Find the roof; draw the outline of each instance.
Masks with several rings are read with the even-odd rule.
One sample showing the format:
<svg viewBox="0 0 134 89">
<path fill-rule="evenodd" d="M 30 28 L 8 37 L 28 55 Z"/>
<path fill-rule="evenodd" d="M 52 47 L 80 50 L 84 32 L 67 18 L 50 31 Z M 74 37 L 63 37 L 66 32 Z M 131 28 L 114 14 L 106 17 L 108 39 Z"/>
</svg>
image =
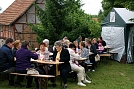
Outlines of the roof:
<svg viewBox="0 0 134 89">
<path fill-rule="evenodd" d="M 129 20 L 132 18 L 134 18 L 134 12 L 130 11 L 125 8 L 114 8 L 116 12 L 120 15 L 123 20 L 128 24 L 134 23 L 134 22 Z"/>
<path fill-rule="evenodd" d="M 23 14 L 32 4 L 35 0 L 16 0 L 1 14 L 0 15 L 0 24 L 7 25 L 9 25 L 19 18 L 19 17 L 23 15 Z"/>
</svg>

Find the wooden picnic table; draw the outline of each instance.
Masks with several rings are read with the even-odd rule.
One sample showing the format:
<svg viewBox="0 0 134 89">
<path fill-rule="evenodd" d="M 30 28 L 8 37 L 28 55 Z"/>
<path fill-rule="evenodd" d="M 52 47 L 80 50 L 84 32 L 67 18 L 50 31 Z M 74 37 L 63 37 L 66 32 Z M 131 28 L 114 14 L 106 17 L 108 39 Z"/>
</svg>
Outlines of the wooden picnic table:
<svg viewBox="0 0 134 89">
<path fill-rule="evenodd" d="M 107 58 L 112 56 L 112 54 L 106 53 L 102 54 L 100 54 L 98 55 L 100 56 L 102 63 L 105 57 Z M 107 60 L 106 59 L 106 61 L 107 61 Z"/>
<path fill-rule="evenodd" d="M 32 58 L 31 62 L 42 64 L 46 64 L 45 71 L 46 69 L 46 74 L 48 74 L 48 65 L 56 65 L 64 63 L 65 62 L 60 62 L 49 60 L 45 61 L 39 60 L 33 60 Z"/>
<path fill-rule="evenodd" d="M 31 60 L 31 62 L 34 62 L 44 64 L 61 64 L 65 62 L 60 62 L 49 60 L 45 61 L 39 60 Z"/>
<path fill-rule="evenodd" d="M 110 52 L 108 51 L 112 48 L 108 46 L 105 46 L 104 48 L 107 52 L 108 53 Z"/>
</svg>

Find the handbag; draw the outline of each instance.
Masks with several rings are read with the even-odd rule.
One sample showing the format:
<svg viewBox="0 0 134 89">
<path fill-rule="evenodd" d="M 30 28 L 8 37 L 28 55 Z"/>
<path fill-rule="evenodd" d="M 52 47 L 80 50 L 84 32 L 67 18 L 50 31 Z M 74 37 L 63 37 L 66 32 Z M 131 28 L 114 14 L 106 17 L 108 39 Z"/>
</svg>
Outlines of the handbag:
<svg viewBox="0 0 134 89">
<path fill-rule="evenodd" d="M 95 57 L 95 61 L 98 62 L 96 61 L 100 61 L 100 57 L 98 53 Z"/>
<path fill-rule="evenodd" d="M 36 69 L 32 68 L 27 68 L 26 71 L 27 69 L 27 74 L 32 74 L 39 75 L 39 73 Z"/>
</svg>

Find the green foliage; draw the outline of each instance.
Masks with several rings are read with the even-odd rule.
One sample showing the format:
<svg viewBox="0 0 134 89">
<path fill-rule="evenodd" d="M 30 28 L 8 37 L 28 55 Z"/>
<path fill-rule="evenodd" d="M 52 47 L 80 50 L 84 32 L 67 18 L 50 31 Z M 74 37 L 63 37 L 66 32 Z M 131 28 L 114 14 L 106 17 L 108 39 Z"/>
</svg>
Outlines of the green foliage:
<svg viewBox="0 0 134 89">
<path fill-rule="evenodd" d="M 112 9 L 113 7 L 120 8 L 126 8 L 132 11 L 134 11 L 134 1 L 132 0 L 103 0 L 102 3 L 103 12 L 102 10 L 100 10 L 98 16 L 100 24 L 101 23 Z M 134 21 L 134 18 L 131 18 L 130 21 Z"/>
<path fill-rule="evenodd" d="M 125 6 L 122 4 L 123 0 L 103 0 L 102 3 L 102 7 L 104 11 L 104 13 L 103 13 L 105 17 L 107 16 L 110 11 L 111 11 L 113 7 L 117 7 L 122 8 Z"/>
<path fill-rule="evenodd" d="M 101 23 L 105 18 L 104 14 L 102 10 L 100 10 L 98 14 L 99 22 Z"/>
<path fill-rule="evenodd" d="M 101 21 L 104 20 L 104 19 L 112 9 L 113 7 L 120 8 L 126 8 L 132 11 L 134 11 L 134 1 L 132 0 L 103 0 L 102 3 L 103 12 L 100 11 L 99 13 L 99 17 Z"/>
<path fill-rule="evenodd" d="M 45 11 L 44 11 L 36 5 L 35 5 L 37 9 L 37 15 L 41 23 L 38 25 L 33 24 L 30 25 L 33 31 L 36 32 L 37 36 L 37 41 L 40 42 L 45 38 L 47 38 L 49 39 L 51 43 L 49 44 L 53 44 L 55 41 L 60 39 L 66 36 L 72 41 L 76 39 L 81 35 L 83 38 L 87 37 L 91 37 L 91 36 L 95 37 L 99 35 L 100 35 L 100 24 L 97 22 L 92 20 L 92 16 L 89 15 L 84 13 L 84 12 L 81 8 L 82 4 L 81 4 L 80 0 L 44 0 L 46 1 L 46 5 Z"/>
</svg>

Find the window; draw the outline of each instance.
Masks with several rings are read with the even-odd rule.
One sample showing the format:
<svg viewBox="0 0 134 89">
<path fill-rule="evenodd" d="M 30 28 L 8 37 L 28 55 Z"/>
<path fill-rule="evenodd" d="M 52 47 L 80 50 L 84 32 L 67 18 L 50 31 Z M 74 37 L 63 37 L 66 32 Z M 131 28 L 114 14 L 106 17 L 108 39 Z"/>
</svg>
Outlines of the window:
<svg viewBox="0 0 134 89">
<path fill-rule="evenodd" d="M 110 12 L 110 22 L 115 22 L 115 12 Z"/>
</svg>

